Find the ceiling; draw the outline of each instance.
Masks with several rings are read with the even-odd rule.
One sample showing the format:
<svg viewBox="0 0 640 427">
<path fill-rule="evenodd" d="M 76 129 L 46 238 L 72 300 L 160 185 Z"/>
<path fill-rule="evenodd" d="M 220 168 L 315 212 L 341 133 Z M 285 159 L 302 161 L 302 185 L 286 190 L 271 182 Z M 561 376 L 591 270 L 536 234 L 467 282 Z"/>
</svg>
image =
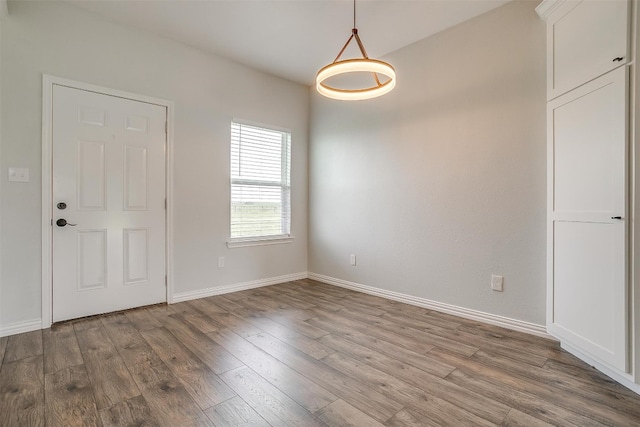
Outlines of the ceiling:
<svg viewBox="0 0 640 427">
<path fill-rule="evenodd" d="M 122 24 L 139 28 L 183 43 L 298 83 L 311 85 L 318 69 L 333 61 L 350 34 L 353 23 L 353 2 L 348 0 L 72 0 L 68 2 L 86 10 L 102 15 Z M 358 0 L 357 5 L 357 25 L 360 35 L 370 57 L 378 58 L 426 37 L 504 4 L 510 0 Z M 358 55 L 347 51 L 344 58 Z"/>
</svg>

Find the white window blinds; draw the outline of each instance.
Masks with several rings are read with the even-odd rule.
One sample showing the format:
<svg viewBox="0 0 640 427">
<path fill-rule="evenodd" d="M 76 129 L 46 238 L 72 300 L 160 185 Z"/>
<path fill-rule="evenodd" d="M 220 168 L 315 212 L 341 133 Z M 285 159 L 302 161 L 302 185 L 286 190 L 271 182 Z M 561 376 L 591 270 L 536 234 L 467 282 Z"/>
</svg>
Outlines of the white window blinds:
<svg viewBox="0 0 640 427">
<path fill-rule="evenodd" d="M 272 237 L 290 236 L 290 152 L 291 140 L 290 133 L 233 122 L 231 126 L 231 238 Z"/>
</svg>

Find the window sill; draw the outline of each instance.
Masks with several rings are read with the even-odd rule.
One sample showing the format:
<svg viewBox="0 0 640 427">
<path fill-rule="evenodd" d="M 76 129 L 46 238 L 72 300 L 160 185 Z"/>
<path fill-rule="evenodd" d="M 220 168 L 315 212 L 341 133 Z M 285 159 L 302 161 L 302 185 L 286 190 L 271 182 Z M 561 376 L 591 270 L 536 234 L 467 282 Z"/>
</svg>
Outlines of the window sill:
<svg viewBox="0 0 640 427">
<path fill-rule="evenodd" d="M 233 248 L 269 245 L 290 243 L 294 241 L 294 237 L 289 235 L 283 235 L 279 236 L 252 237 L 244 238 L 235 238 L 227 240 L 227 248 Z"/>
</svg>

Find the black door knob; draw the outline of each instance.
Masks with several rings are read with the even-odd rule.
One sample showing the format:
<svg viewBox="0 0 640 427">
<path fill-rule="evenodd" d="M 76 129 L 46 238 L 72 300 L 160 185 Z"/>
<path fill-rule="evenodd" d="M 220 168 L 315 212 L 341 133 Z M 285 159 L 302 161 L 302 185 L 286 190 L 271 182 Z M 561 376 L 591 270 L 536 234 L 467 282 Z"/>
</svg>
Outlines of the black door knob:
<svg viewBox="0 0 640 427">
<path fill-rule="evenodd" d="M 75 226 L 78 224 L 72 224 L 67 222 L 66 219 L 61 218 L 56 221 L 56 225 L 60 227 L 63 227 L 67 225 L 71 226 Z"/>
</svg>

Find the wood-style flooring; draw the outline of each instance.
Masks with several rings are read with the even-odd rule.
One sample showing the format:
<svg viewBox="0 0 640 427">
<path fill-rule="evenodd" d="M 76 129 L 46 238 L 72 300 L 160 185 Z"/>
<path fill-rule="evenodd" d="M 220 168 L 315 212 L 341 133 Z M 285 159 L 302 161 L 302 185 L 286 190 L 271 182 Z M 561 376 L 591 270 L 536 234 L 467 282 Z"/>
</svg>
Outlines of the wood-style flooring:
<svg viewBox="0 0 640 427">
<path fill-rule="evenodd" d="M 0 426 L 238 426 L 453 426 L 640 425 L 640 397 L 559 348 L 557 342 L 307 280 L 303 280 L 165 306 L 155 306 L 59 324 L 49 329 L 0 338 Z"/>
</svg>

